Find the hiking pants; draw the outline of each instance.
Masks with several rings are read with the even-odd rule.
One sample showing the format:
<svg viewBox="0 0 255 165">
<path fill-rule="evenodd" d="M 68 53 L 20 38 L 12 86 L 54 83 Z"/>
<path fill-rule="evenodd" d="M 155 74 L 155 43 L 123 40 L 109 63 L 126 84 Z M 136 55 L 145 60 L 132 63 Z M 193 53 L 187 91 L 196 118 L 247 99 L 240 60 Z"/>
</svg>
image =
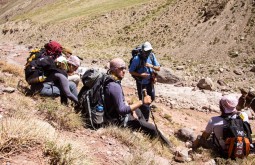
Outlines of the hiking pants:
<svg viewBox="0 0 255 165">
<path fill-rule="evenodd" d="M 144 89 L 146 89 L 148 95 L 151 96 L 152 101 L 156 100 L 155 99 L 155 94 L 154 85 L 152 83 L 146 84 L 142 84 L 137 81 L 136 82 L 138 94 L 139 99 L 142 100 L 143 96 L 142 91 Z M 150 120 L 149 119 L 150 111 L 150 105 L 144 105 L 140 106 L 140 109 L 146 121 Z"/>
<path fill-rule="evenodd" d="M 149 135 L 150 138 L 153 138 L 160 137 L 163 143 L 169 145 L 169 147 L 173 147 L 172 146 L 169 141 L 168 141 L 166 137 L 164 137 L 162 133 L 156 129 L 156 128 L 153 124 L 149 123 L 143 118 L 140 110 L 138 108 L 136 111 L 137 115 L 138 113 L 139 119 L 134 118 L 130 113 L 128 117 L 127 127 L 131 128 L 133 130 L 137 131 L 141 131 L 146 134 Z"/>
</svg>

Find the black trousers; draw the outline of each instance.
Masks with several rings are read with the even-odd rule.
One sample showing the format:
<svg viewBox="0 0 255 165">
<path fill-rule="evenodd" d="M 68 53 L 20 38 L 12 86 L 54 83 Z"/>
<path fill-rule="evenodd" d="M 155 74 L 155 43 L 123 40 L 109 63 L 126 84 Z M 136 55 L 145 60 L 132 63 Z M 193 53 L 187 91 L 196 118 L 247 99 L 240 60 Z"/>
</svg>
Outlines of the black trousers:
<svg viewBox="0 0 255 165">
<path fill-rule="evenodd" d="M 127 124 L 127 127 L 131 128 L 133 130 L 137 131 L 141 131 L 146 134 L 149 135 L 150 138 L 155 138 L 159 137 L 162 142 L 170 147 L 173 147 L 173 145 L 168 141 L 166 137 L 164 137 L 162 133 L 158 130 L 157 129 L 153 124 L 147 122 L 143 116 L 143 115 L 140 109 L 137 109 L 136 112 L 138 119 L 134 118 L 130 113 L 129 116 Z"/>
<path fill-rule="evenodd" d="M 141 101 L 143 97 L 142 90 L 145 89 L 146 89 L 148 95 L 151 96 L 152 101 L 156 100 L 155 99 L 155 92 L 154 85 L 150 83 L 148 84 L 140 84 L 137 80 L 136 84 L 137 86 L 138 96 Z M 140 109 L 144 116 L 146 121 L 150 120 L 149 119 L 150 111 L 150 105 L 142 105 L 140 108 Z"/>
</svg>

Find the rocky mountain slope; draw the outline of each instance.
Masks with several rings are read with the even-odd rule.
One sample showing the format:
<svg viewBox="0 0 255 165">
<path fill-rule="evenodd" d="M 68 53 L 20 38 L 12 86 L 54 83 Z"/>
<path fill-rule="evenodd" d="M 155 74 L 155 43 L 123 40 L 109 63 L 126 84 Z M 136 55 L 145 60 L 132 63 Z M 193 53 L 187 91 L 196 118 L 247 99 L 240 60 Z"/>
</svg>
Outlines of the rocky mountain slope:
<svg viewBox="0 0 255 165">
<path fill-rule="evenodd" d="M 239 87 L 254 87 L 254 75 L 255 67 L 254 42 L 255 37 L 254 33 L 255 9 L 254 2 L 250 0 L 182 0 L 178 1 L 172 0 L 130 0 L 126 1 L 116 0 L 83 0 L 79 1 L 73 0 L 69 1 L 57 0 L 0 0 L 0 25 L 1 29 L 0 36 L 0 57 L 2 61 L 6 60 L 16 65 L 23 64 L 28 47 L 41 47 L 50 39 L 58 41 L 64 46 L 70 47 L 76 54 L 84 58 L 83 65 L 89 67 L 102 67 L 113 57 L 123 57 L 128 63 L 131 49 L 145 41 L 151 42 L 155 52 L 163 68 L 171 68 L 173 73 L 181 77 L 181 82 L 175 85 L 161 84 L 156 84 L 157 96 L 155 104 L 156 109 L 160 109 L 156 114 L 160 128 L 169 135 L 173 135 L 177 128 L 188 127 L 197 133 L 203 130 L 205 124 L 210 116 L 217 115 L 213 112 L 218 110 L 218 100 L 223 92 L 234 92 Z M 68 132 L 64 134 L 72 138 L 81 136 L 80 143 L 85 143 L 84 138 L 90 135 L 91 144 L 96 139 L 100 139 L 100 145 L 104 151 L 96 152 L 96 147 L 90 146 L 99 156 L 99 164 L 114 164 L 123 160 L 125 156 L 130 150 L 119 142 L 97 134 L 92 134 L 87 130 L 72 134 Z M 196 88 L 197 82 L 204 77 L 211 78 L 216 87 L 213 92 Z M 127 96 L 131 99 L 135 96 L 134 82 L 128 73 L 126 78 L 123 82 Z M 202 160 L 204 154 L 193 157 L 196 163 L 203 163 L 209 160 L 208 156 Z M 114 147 L 124 150 L 120 157 Z M 9 111 L 3 100 L 0 108 Z M 26 152 L 24 157 L 30 157 Z M 4 82 L 3 77 L 0 83 Z M 1 100 L 6 97 L 4 94 Z M 202 112 L 193 110 L 201 110 Z"/>
<path fill-rule="evenodd" d="M 106 1 L 99 6 L 99 1 L 57 1 L 48 0 L 40 1 L 30 1 L 1 1 L 1 25 L 2 31 L 0 35 L 2 42 L 15 41 L 16 43 L 37 46 L 41 46 L 50 39 L 56 40 L 64 45 L 73 48 L 76 54 L 102 65 L 110 58 L 120 56 L 124 58 L 128 61 L 131 49 L 145 41 L 150 41 L 159 60 L 164 67 L 169 67 L 175 70 L 181 68 L 184 76 L 191 82 L 196 82 L 203 77 L 211 77 L 215 83 L 220 80 L 229 88 L 234 89 L 241 86 L 247 87 L 254 86 L 254 73 L 250 71 L 254 66 L 254 42 L 255 37 L 254 32 L 254 16 L 255 8 L 252 0 L 245 1 L 239 0 L 209 0 L 204 1 L 188 0 L 174 1 L 170 0 L 144 1 L 125 1 L 125 3 L 119 3 L 122 1 Z M 93 58 L 97 56 L 97 61 Z"/>
</svg>

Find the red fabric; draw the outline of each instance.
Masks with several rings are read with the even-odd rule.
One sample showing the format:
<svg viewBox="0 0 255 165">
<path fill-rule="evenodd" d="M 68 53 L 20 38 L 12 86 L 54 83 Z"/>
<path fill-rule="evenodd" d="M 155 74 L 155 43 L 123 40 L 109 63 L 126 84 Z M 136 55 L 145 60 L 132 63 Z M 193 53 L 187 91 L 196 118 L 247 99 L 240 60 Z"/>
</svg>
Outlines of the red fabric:
<svg viewBox="0 0 255 165">
<path fill-rule="evenodd" d="M 53 56 L 53 58 L 56 58 L 61 55 L 62 49 L 61 43 L 60 45 L 58 42 L 54 41 L 50 41 L 49 43 L 45 44 L 45 49 L 48 56 Z"/>
</svg>

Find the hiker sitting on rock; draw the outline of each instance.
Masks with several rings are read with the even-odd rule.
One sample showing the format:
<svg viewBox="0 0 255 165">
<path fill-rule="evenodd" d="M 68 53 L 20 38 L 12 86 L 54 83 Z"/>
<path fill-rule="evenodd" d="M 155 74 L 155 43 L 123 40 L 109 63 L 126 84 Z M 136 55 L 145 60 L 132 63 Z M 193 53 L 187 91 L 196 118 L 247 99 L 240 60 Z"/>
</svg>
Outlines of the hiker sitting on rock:
<svg viewBox="0 0 255 165">
<path fill-rule="evenodd" d="M 110 61 L 110 68 L 108 72 L 111 78 L 106 83 L 104 90 L 104 95 L 105 111 L 106 115 L 105 116 L 110 123 L 114 123 L 121 126 L 130 128 L 133 130 L 141 131 L 148 135 L 152 138 L 160 136 L 161 140 L 167 145 L 171 146 L 170 142 L 159 132 L 153 124 L 146 122 L 139 108 L 143 105 L 149 105 L 151 102 L 151 97 L 148 95 L 144 96 L 143 98 L 129 106 L 125 101 L 125 100 L 121 84 L 121 80 L 124 78 L 126 70 L 126 64 L 121 58 L 116 58 Z M 132 114 L 135 111 L 140 116 L 139 119 L 134 118 Z"/>
<path fill-rule="evenodd" d="M 138 94 L 140 101 L 142 98 L 142 90 L 146 88 L 147 94 L 151 96 L 152 100 L 152 102 L 155 98 L 155 92 L 154 85 L 156 77 L 155 76 L 155 71 L 159 71 L 160 69 L 160 65 L 157 60 L 155 56 L 152 52 L 152 47 L 150 43 L 148 42 L 144 42 L 146 43 L 142 44 L 141 49 L 139 49 L 138 53 L 133 59 L 130 65 L 129 70 L 130 74 L 134 77 L 135 77 L 137 88 Z M 150 108 L 149 104 L 145 105 L 145 104 L 140 107 L 140 108 L 147 122 L 149 120 Z"/>
<path fill-rule="evenodd" d="M 237 103 L 238 105 L 238 100 L 236 96 L 230 94 L 222 97 L 219 103 L 219 106 L 221 111 L 221 115 L 219 116 L 212 117 L 209 121 L 204 132 L 203 132 L 202 136 L 198 136 L 196 140 L 193 143 L 192 149 L 195 150 L 199 147 L 202 146 L 206 148 L 213 148 L 217 150 L 221 155 L 225 155 L 223 157 L 231 158 L 235 158 L 236 155 L 232 152 L 236 149 L 231 148 L 231 143 L 230 145 L 231 140 L 226 140 L 235 135 L 232 134 L 236 134 L 238 135 L 238 131 L 242 133 L 242 136 L 244 136 L 248 138 L 243 141 L 242 140 L 242 144 L 247 142 L 247 148 L 243 148 L 244 150 L 249 150 L 251 141 L 251 137 L 250 136 L 251 132 L 250 127 L 248 121 L 248 115 L 242 111 L 239 115 L 236 109 Z M 232 131 L 229 129 L 229 125 L 230 121 L 238 125 L 238 126 L 235 127 L 238 129 L 240 125 L 240 130 Z M 241 149 L 239 153 L 243 154 L 239 157 L 241 158 L 248 155 L 248 151 L 246 153 Z"/>
<path fill-rule="evenodd" d="M 40 93 L 40 95 L 54 97 L 61 96 L 61 103 L 66 104 L 67 104 L 67 97 L 71 100 L 76 103 L 78 102 L 76 86 L 74 82 L 68 81 L 67 76 L 67 69 L 68 67 L 66 58 L 62 56 L 57 58 L 55 62 L 51 57 L 47 56 L 40 58 L 31 62 L 29 67 L 34 68 L 34 70 L 40 69 L 40 71 L 42 75 L 38 77 L 35 77 L 29 81 L 28 81 L 31 86 L 31 91 L 34 93 Z"/>
</svg>

